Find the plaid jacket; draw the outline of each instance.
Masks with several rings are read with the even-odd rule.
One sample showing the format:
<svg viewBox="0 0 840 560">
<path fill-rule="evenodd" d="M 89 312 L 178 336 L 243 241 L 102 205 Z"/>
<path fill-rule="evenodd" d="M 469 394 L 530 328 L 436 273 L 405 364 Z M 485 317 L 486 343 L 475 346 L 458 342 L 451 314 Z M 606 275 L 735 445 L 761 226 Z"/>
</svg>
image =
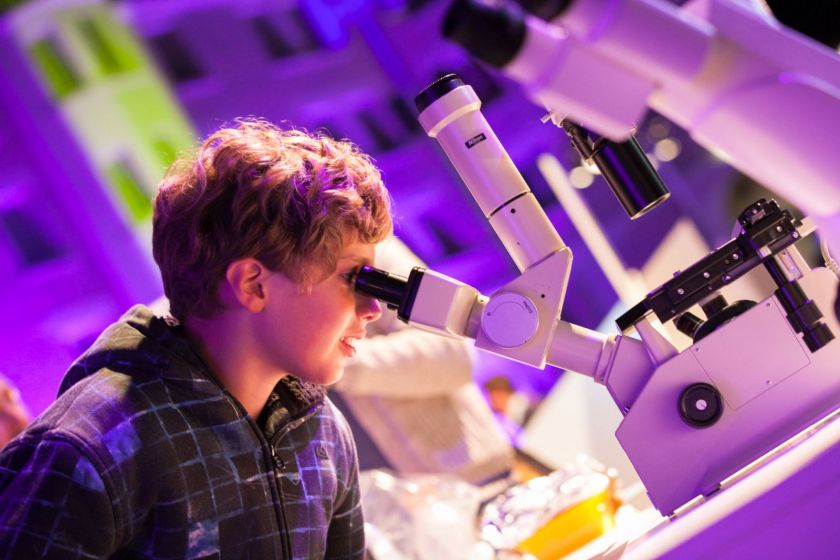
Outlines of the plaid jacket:
<svg viewBox="0 0 840 560">
<path fill-rule="evenodd" d="M 149 309 L 138 305 L 105 332 L 71 368 L 63 381 L 59 399 L 0 453 L 0 558 L 30 559 L 37 558 L 273 559 L 360 558 L 365 554 L 355 446 L 345 421 L 319 387 L 288 377 L 278 384 L 256 423 L 216 380 L 176 328 L 153 316 Z"/>
</svg>

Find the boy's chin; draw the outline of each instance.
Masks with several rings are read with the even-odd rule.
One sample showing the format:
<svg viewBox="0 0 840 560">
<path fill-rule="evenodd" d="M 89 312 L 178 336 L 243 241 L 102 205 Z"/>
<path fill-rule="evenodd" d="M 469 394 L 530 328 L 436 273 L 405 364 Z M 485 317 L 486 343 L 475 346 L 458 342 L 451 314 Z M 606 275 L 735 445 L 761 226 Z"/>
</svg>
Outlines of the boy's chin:
<svg viewBox="0 0 840 560">
<path fill-rule="evenodd" d="M 331 370 L 312 372 L 302 378 L 303 380 L 314 384 L 328 386 L 335 384 L 343 377 L 344 369 L 342 365 L 342 367 Z"/>
</svg>

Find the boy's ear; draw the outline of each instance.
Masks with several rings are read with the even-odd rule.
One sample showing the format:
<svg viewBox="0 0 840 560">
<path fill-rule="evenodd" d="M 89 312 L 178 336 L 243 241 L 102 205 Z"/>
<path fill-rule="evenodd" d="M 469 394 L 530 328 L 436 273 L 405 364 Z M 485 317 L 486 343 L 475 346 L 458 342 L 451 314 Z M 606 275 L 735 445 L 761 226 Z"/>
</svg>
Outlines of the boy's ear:
<svg viewBox="0 0 840 560">
<path fill-rule="evenodd" d="M 250 257 L 237 260 L 228 265 L 225 276 L 228 288 L 235 299 L 242 307 L 253 313 L 258 313 L 264 310 L 267 300 L 267 286 L 266 281 L 271 271 L 258 260 Z"/>
</svg>

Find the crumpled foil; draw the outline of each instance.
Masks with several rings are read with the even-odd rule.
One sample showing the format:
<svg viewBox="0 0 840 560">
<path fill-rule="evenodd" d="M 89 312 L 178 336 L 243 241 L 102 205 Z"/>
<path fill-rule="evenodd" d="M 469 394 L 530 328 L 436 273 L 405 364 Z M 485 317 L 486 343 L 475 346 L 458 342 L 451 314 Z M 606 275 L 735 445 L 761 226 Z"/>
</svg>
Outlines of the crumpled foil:
<svg viewBox="0 0 840 560">
<path fill-rule="evenodd" d="M 519 544 L 528 539 L 560 513 L 608 489 L 614 489 L 615 479 L 614 474 L 605 470 L 600 464 L 585 456 L 580 456 L 577 461 L 551 473 L 512 487 L 485 506 L 480 523 L 480 539 L 494 549 L 497 559 L 518 558 L 524 557 L 515 550 Z"/>
</svg>

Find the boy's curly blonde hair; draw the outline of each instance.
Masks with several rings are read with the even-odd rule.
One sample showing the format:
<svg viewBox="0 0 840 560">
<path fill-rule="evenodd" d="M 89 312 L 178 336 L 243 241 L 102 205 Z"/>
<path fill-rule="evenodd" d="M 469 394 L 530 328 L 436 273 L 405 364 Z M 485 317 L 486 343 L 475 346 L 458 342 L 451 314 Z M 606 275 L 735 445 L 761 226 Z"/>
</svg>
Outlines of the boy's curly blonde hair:
<svg viewBox="0 0 840 560">
<path fill-rule="evenodd" d="M 286 131 L 262 120 L 245 118 L 208 136 L 194 157 L 175 162 L 162 180 L 154 202 L 153 255 L 160 269 L 172 316 L 182 321 L 189 315 L 210 318 L 222 307 L 217 290 L 231 261 L 252 256 L 273 270 L 282 272 L 305 288 L 333 272 L 344 242 L 349 238 L 370 244 L 382 240 L 391 231 L 390 198 L 373 161 L 350 142 L 292 129 Z"/>
</svg>

